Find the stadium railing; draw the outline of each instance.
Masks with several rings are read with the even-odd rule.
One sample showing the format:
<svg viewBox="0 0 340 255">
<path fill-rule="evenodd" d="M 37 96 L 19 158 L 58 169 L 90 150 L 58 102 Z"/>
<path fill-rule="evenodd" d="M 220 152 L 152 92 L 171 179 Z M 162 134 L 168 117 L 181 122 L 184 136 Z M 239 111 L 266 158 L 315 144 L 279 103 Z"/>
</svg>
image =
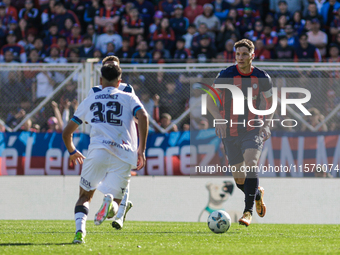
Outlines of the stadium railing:
<svg viewBox="0 0 340 255">
<path fill-rule="evenodd" d="M 5 127 L 7 131 L 18 131 L 28 119 L 33 119 L 34 123 L 42 127 L 46 125 L 48 117 L 53 116 L 53 108 L 50 102 L 55 101 L 62 111 L 61 100 L 71 99 L 72 94 L 75 100 L 79 101 L 82 93 L 81 89 L 84 85 L 83 76 L 83 65 L 81 64 L 0 64 L 0 79 L 1 83 L 0 92 L 0 118 L 1 122 Z M 79 91 L 76 93 L 77 87 Z"/>
</svg>

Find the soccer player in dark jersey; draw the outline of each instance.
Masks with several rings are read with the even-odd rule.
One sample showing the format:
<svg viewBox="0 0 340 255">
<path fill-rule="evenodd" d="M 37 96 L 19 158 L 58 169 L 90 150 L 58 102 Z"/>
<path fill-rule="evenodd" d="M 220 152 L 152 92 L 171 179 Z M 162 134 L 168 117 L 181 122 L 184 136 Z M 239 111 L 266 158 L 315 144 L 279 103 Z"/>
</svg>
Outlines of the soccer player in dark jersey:
<svg viewBox="0 0 340 255">
<path fill-rule="evenodd" d="M 272 102 L 272 84 L 270 76 L 264 71 L 252 66 L 252 61 L 255 57 L 254 50 L 254 44 L 249 39 L 243 39 L 234 44 L 236 52 L 235 56 L 237 64 L 229 67 L 221 71 L 214 82 L 214 86 L 217 84 L 232 84 L 242 91 L 245 96 L 244 105 L 244 115 L 234 115 L 233 95 L 229 90 L 225 89 L 221 90 L 217 89 L 222 99 L 222 111 L 220 111 L 209 96 L 207 101 L 208 109 L 215 119 L 223 119 L 229 121 L 225 124 L 216 124 L 216 134 L 222 139 L 231 169 L 237 169 L 233 174 L 237 187 L 245 194 L 245 207 L 243 215 L 239 220 L 240 224 L 247 226 L 251 223 L 254 203 L 256 203 L 256 211 L 260 217 L 264 217 L 266 211 L 266 207 L 263 201 L 264 189 L 259 187 L 258 170 L 257 165 L 263 146 L 263 142 L 269 138 L 271 134 L 270 129 L 270 120 L 274 114 L 267 115 L 265 120 L 258 120 L 263 117 L 252 113 L 248 107 L 247 100 L 248 88 L 252 88 L 252 101 L 255 109 L 259 109 L 261 101 L 261 92 L 266 99 L 267 106 L 271 106 Z"/>
</svg>

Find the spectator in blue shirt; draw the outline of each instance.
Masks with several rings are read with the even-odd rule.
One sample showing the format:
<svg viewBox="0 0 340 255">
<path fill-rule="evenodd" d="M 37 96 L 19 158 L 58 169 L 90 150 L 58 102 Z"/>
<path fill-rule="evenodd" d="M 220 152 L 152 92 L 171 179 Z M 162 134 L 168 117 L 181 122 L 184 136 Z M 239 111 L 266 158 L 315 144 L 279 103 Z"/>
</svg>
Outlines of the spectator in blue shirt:
<svg viewBox="0 0 340 255">
<path fill-rule="evenodd" d="M 175 18 L 170 19 L 170 25 L 175 33 L 176 40 L 177 39 L 178 39 L 182 37 L 182 36 L 186 34 L 188 26 L 189 26 L 189 20 L 185 17 L 183 17 L 183 6 L 180 4 L 179 4 L 175 6 L 174 17 Z"/>
</svg>

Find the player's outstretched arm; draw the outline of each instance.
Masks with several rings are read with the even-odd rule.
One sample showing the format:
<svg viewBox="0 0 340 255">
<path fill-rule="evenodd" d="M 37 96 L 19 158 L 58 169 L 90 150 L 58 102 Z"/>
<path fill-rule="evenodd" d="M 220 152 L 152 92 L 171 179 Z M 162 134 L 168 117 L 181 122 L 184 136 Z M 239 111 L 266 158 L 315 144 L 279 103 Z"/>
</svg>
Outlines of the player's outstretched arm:
<svg viewBox="0 0 340 255">
<path fill-rule="evenodd" d="M 149 123 L 147 112 L 143 109 L 139 109 L 136 114 L 136 118 L 138 119 L 138 126 L 139 138 L 138 157 L 137 166 L 137 170 L 139 170 L 145 166 L 146 159 L 145 157 L 145 153 L 147 137 L 148 133 Z"/>
<path fill-rule="evenodd" d="M 67 125 L 64 130 L 62 134 L 62 137 L 64 142 L 67 149 L 70 154 L 70 160 L 76 165 L 78 160 L 79 165 L 83 163 L 83 159 L 85 159 L 85 155 L 84 157 L 76 148 L 73 142 L 73 135 L 74 131 L 78 128 L 78 124 L 71 120 Z"/>
</svg>

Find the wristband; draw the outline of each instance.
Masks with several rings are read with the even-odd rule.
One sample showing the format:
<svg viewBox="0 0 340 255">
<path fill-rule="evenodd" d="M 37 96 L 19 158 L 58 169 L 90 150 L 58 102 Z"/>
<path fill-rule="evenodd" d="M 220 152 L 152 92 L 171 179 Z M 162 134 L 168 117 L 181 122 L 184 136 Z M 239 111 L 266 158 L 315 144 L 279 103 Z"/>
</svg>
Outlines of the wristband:
<svg viewBox="0 0 340 255">
<path fill-rule="evenodd" d="M 69 152 L 70 156 L 73 155 L 78 152 L 76 148 L 73 152 Z"/>
</svg>

